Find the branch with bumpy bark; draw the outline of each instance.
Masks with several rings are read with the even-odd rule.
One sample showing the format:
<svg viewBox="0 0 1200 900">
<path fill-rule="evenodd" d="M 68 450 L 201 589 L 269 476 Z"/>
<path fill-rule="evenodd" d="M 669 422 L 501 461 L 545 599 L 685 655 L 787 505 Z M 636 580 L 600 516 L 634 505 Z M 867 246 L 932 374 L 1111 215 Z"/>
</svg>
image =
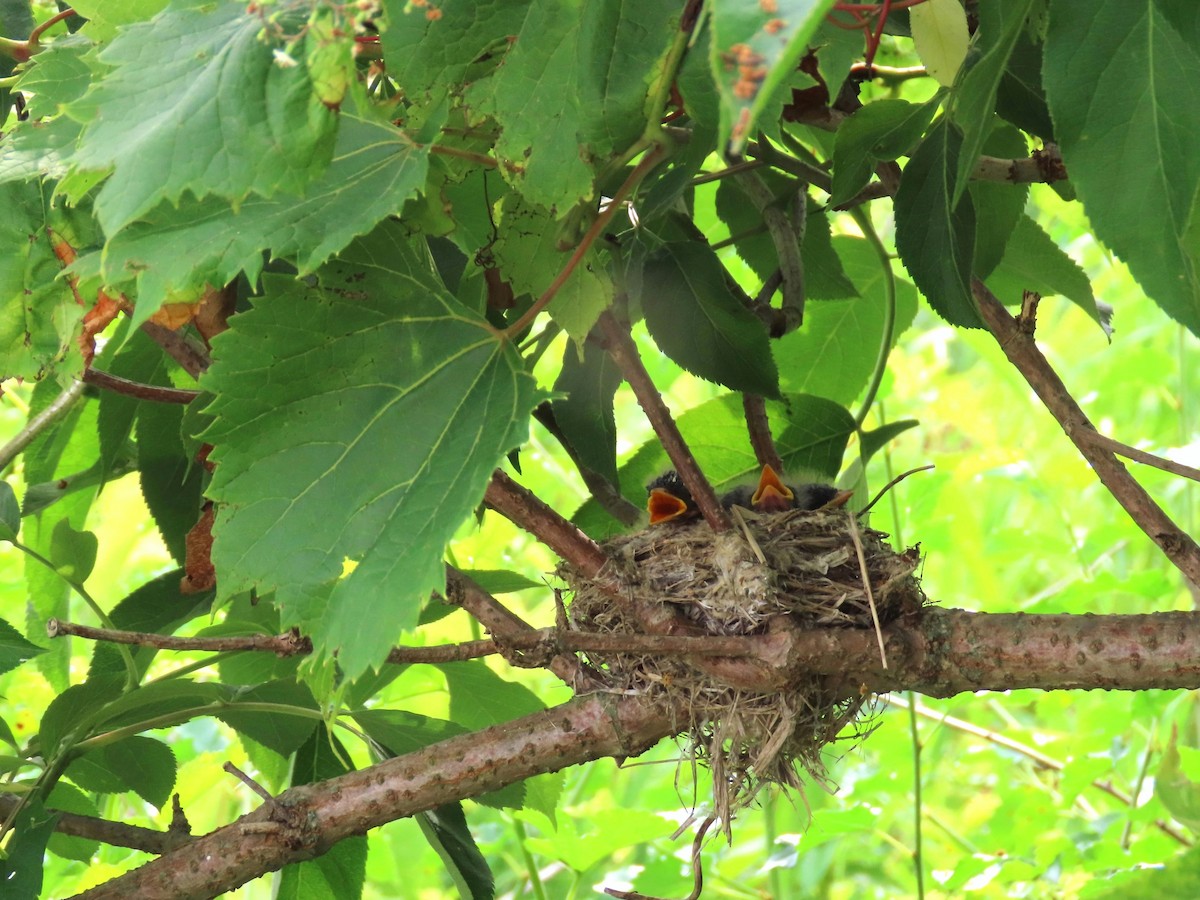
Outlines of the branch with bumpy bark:
<svg viewBox="0 0 1200 900">
<path fill-rule="evenodd" d="M 323 782 L 292 788 L 234 823 L 194 840 L 153 862 L 84 893 L 79 898 L 211 898 L 282 866 L 319 856 L 342 839 L 440 805 L 484 793 L 528 777 L 607 756 L 623 758 L 638 755 L 688 721 L 686 708 L 668 698 L 597 693 L 575 699 L 558 707 L 465 735 Z M 1188 613 L 1112 616 L 987 614 L 930 607 L 885 628 L 889 669 L 881 669 L 874 632 L 864 629 L 830 628 L 762 635 L 762 642 L 773 645 L 780 680 L 792 686 L 823 672 L 840 678 L 847 696 L 908 688 L 937 698 L 977 690 L 1045 689 L 1196 689 L 1200 684 L 1200 616 Z"/>
</svg>

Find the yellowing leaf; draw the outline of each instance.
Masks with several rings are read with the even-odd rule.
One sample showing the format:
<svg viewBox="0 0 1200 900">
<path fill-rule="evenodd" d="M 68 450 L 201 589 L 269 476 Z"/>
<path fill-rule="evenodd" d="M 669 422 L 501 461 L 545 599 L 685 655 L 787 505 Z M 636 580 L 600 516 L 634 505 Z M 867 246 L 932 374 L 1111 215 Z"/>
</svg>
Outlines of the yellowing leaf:
<svg viewBox="0 0 1200 900">
<path fill-rule="evenodd" d="M 929 72 L 942 86 L 951 87 L 967 53 L 969 37 L 965 10 L 957 0 L 928 0 L 909 9 L 911 29 L 917 52 Z"/>
</svg>

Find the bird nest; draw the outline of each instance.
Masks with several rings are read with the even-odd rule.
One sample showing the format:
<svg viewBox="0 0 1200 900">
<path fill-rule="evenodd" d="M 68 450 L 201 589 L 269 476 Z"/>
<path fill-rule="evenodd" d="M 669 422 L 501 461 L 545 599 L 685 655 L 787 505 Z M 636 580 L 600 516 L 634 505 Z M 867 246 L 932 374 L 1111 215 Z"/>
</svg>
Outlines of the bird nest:
<svg viewBox="0 0 1200 900">
<path fill-rule="evenodd" d="M 873 630 L 920 608 L 925 600 L 914 573 L 921 559 L 915 548 L 898 555 L 885 544 L 886 535 L 864 527 L 845 509 L 757 514 L 735 509 L 736 529 L 716 534 L 704 522 L 666 523 L 610 540 L 605 546 L 618 576 L 624 603 L 612 597 L 612 580 L 590 581 L 566 567 L 561 573 L 575 591 L 569 612 L 570 627 L 582 632 L 643 634 L 633 611 L 666 604 L 697 634 L 759 636 L 784 628 L 835 627 Z M 679 723 L 679 731 L 687 732 L 690 755 L 712 769 L 715 813 L 728 829 L 733 813 L 751 801 L 762 785 L 772 783 L 803 793 L 799 768 L 828 787 L 821 750 L 835 740 L 860 739 L 870 730 L 864 710 L 869 698 L 845 677 L 800 672 L 782 690 L 756 691 L 732 687 L 715 677 L 702 658 L 629 652 L 588 653 L 589 661 L 604 674 L 612 691 L 641 694 L 687 710 L 688 721 Z"/>
</svg>

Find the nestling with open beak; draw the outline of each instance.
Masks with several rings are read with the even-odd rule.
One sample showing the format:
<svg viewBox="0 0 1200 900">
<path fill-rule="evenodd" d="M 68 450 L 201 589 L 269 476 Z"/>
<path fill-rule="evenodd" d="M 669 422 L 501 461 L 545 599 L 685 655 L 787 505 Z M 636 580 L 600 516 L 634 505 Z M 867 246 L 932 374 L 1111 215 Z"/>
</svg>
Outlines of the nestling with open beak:
<svg viewBox="0 0 1200 900">
<path fill-rule="evenodd" d="M 796 485 L 786 485 L 770 465 L 764 465 L 757 486 L 753 489 L 748 485 L 735 488 L 723 495 L 721 500 L 724 507 L 740 506 L 760 513 L 781 512 L 791 509 L 814 510 L 844 506 L 852 495 L 853 491 L 841 491 L 832 485 L 817 483 L 807 483 Z"/>
<path fill-rule="evenodd" d="M 770 465 L 765 465 L 755 488 L 747 485 L 734 488 L 721 496 L 722 505 L 728 509 L 735 505 L 761 513 L 782 512 L 790 509 L 813 510 L 842 507 L 849 499 L 853 491 L 840 491 L 832 485 L 813 483 L 786 485 Z M 698 509 L 691 495 L 675 471 L 671 469 L 647 485 L 650 524 L 692 518 L 698 514 Z"/>
</svg>

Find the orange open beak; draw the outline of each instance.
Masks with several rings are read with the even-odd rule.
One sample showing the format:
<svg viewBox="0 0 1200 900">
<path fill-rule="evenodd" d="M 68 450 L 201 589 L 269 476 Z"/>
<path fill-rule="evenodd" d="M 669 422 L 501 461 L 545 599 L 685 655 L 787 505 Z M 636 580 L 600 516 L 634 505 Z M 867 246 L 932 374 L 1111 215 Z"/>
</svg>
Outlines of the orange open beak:
<svg viewBox="0 0 1200 900">
<path fill-rule="evenodd" d="M 770 465 L 764 465 L 757 488 L 751 500 L 754 509 L 763 512 L 774 512 L 783 511 L 791 508 L 794 500 L 794 495 L 791 489 L 785 485 Z"/>
<path fill-rule="evenodd" d="M 844 490 L 839 492 L 829 501 L 820 508 L 825 509 L 829 509 L 844 507 L 854 493 L 852 490 Z"/>
<path fill-rule="evenodd" d="M 671 493 L 660 488 L 655 488 L 650 491 L 648 502 L 648 509 L 651 525 L 677 518 L 687 512 L 688 506 L 685 501 Z"/>
</svg>

